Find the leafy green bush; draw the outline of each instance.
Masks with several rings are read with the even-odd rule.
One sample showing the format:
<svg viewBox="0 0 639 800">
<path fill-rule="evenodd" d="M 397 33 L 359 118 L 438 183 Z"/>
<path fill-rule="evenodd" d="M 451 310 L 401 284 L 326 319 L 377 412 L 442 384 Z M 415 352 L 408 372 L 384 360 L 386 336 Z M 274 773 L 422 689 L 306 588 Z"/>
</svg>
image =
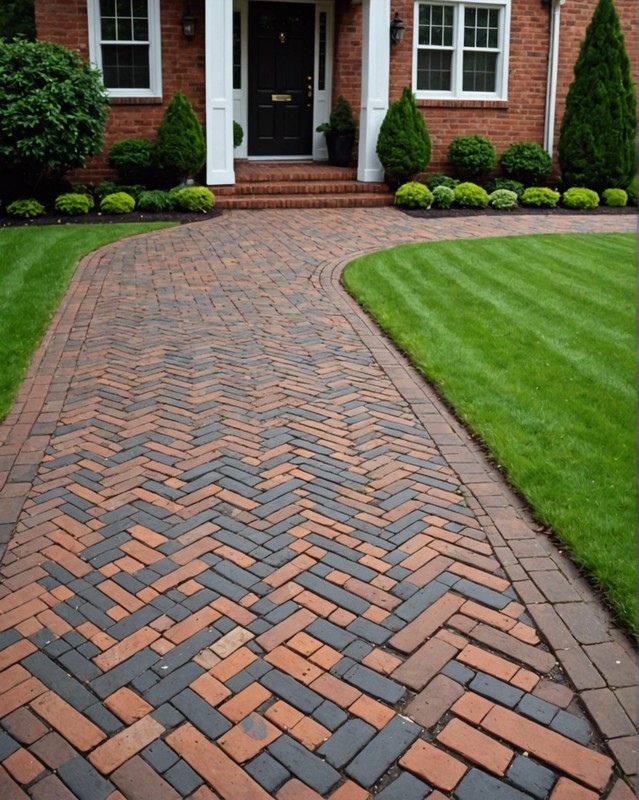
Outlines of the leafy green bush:
<svg viewBox="0 0 639 800">
<path fill-rule="evenodd" d="M 497 190 L 505 189 L 514 192 L 520 200 L 525 188 L 524 183 L 508 178 L 498 177 L 488 181 L 485 186 L 486 190 L 490 194 Z"/>
<path fill-rule="evenodd" d="M 94 206 L 94 201 L 92 197 L 83 193 L 66 193 L 57 197 L 55 201 L 55 209 L 61 213 L 68 215 L 78 215 L 87 214 Z"/>
<path fill-rule="evenodd" d="M 175 203 L 173 196 L 168 192 L 160 190 L 142 191 L 136 200 L 136 206 L 140 211 L 144 211 L 156 213 L 173 210 Z"/>
<path fill-rule="evenodd" d="M 581 187 L 572 187 L 563 194 L 562 201 L 565 207 L 571 209 L 581 209 L 586 210 L 594 208 L 599 205 L 599 196 L 595 191 Z"/>
<path fill-rule="evenodd" d="M 425 170 L 430 160 L 432 149 L 431 139 L 423 116 L 417 107 L 411 88 L 405 87 L 401 98 L 390 105 L 381 126 L 376 147 L 377 154 L 384 168 L 394 181 L 404 182 L 414 175 Z"/>
<path fill-rule="evenodd" d="M 142 192 L 146 190 L 146 186 L 139 184 L 116 184 L 115 192 L 125 192 L 133 197 L 136 202 L 139 196 Z"/>
<path fill-rule="evenodd" d="M 109 108 L 107 95 L 98 70 L 82 61 L 78 54 L 51 42 L 18 41 L 0 46 L 0 172 L 3 196 L 17 195 L 27 187 L 34 193 L 42 179 L 61 176 L 70 169 L 83 166 L 87 157 L 98 154 L 102 150 L 103 134 Z"/>
<path fill-rule="evenodd" d="M 429 208 L 433 200 L 433 195 L 426 185 L 419 182 L 408 182 L 399 187 L 395 195 L 395 205 L 411 208 Z"/>
<path fill-rule="evenodd" d="M 19 199 L 14 201 L 7 206 L 6 210 L 9 215 L 20 218 L 31 218 L 39 216 L 45 213 L 45 208 L 39 201 L 34 198 L 29 198 L 27 199 Z"/>
<path fill-rule="evenodd" d="M 637 177 L 636 174 L 626 188 L 628 199 L 633 205 L 637 205 Z"/>
<path fill-rule="evenodd" d="M 602 197 L 604 204 L 610 207 L 625 207 L 628 202 L 628 193 L 622 189 L 614 188 L 610 188 L 603 191 Z"/>
<path fill-rule="evenodd" d="M 115 193 L 106 195 L 100 202 L 100 210 L 107 214 L 124 214 L 132 212 L 135 208 L 135 201 L 132 196 L 125 192 L 120 191 Z"/>
<path fill-rule="evenodd" d="M 210 211 L 214 205 L 214 196 L 212 192 L 205 187 L 188 186 L 181 188 L 174 192 L 169 193 L 173 196 L 178 207 L 186 211 L 204 213 Z"/>
<path fill-rule="evenodd" d="M 237 121 L 233 121 L 233 145 L 234 149 L 238 147 L 242 144 L 244 136 L 244 132 L 242 126 Z"/>
<path fill-rule="evenodd" d="M 455 193 L 453 188 L 442 184 L 443 185 L 436 186 L 433 190 L 433 206 L 442 209 L 450 209 L 453 205 L 455 201 Z"/>
<path fill-rule="evenodd" d="M 206 157 L 206 149 L 204 136 L 201 124 L 195 113 L 189 100 L 179 89 L 169 103 L 157 132 L 156 157 L 158 165 L 165 170 L 179 182 L 197 174 L 204 165 Z"/>
<path fill-rule="evenodd" d="M 549 188 L 541 187 L 529 187 L 524 192 L 521 199 L 524 205 L 530 206 L 552 208 L 556 207 L 561 195 L 557 192 Z"/>
<path fill-rule="evenodd" d="M 552 159 L 548 154 L 539 144 L 532 142 L 519 142 L 511 145 L 505 150 L 500 159 L 500 164 L 506 176 L 527 185 L 535 185 L 539 181 L 547 177 L 552 172 Z"/>
<path fill-rule="evenodd" d="M 490 172 L 495 168 L 497 161 L 495 146 L 485 137 L 480 135 L 458 136 L 450 142 L 447 153 L 449 163 L 456 167 L 464 176 L 473 181 Z"/>
<path fill-rule="evenodd" d="M 610 186 L 625 186 L 636 172 L 636 92 L 630 60 L 625 45 L 623 33 L 613 0 L 599 0 L 585 34 L 574 69 L 574 79 L 568 90 L 558 143 L 558 157 L 564 183 L 568 186 L 587 187 L 599 192 Z"/>
<path fill-rule="evenodd" d="M 453 189 L 460 183 L 459 179 L 453 178 L 440 173 L 432 173 L 427 181 L 427 186 L 432 191 L 439 186 L 444 186 Z"/>
<path fill-rule="evenodd" d="M 490 194 L 488 200 L 489 205 L 493 208 L 501 210 L 510 210 L 518 206 L 518 197 L 516 193 L 507 189 L 497 189 Z"/>
<path fill-rule="evenodd" d="M 114 143 L 108 150 L 107 163 L 113 168 L 117 170 L 120 180 L 126 183 L 146 183 L 149 178 L 151 169 L 154 159 L 154 145 L 148 139 L 125 139 Z"/>
<path fill-rule="evenodd" d="M 111 181 L 103 181 L 96 186 L 93 191 L 93 195 L 99 203 L 103 198 L 110 194 L 115 193 L 119 191 L 119 186 L 115 182 Z"/>
<path fill-rule="evenodd" d="M 472 182 L 465 182 L 459 184 L 454 190 L 455 200 L 461 207 L 470 208 L 485 208 L 488 204 L 488 194 L 483 188 Z"/>
<path fill-rule="evenodd" d="M 330 114 L 328 122 L 321 123 L 316 129 L 317 132 L 326 133 L 331 131 L 341 134 L 355 134 L 357 125 L 350 103 L 344 97 L 340 95 L 337 100 L 334 110 Z"/>
</svg>

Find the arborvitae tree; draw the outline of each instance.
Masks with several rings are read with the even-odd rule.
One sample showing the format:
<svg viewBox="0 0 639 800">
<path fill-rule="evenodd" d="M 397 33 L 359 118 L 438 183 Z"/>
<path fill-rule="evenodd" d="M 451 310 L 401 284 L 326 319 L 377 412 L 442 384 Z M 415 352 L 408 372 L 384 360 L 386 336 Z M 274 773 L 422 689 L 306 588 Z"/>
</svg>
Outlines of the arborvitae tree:
<svg viewBox="0 0 639 800">
<path fill-rule="evenodd" d="M 558 145 L 559 162 L 564 182 L 570 186 L 584 186 L 600 192 L 606 188 L 627 186 L 635 172 L 636 99 L 630 64 L 618 16 L 612 0 L 599 0 L 580 50 L 574 70 L 574 79 L 568 92 Z"/>
<path fill-rule="evenodd" d="M 183 180 L 198 173 L 203 167 L 206 157 L 206 147 L 202 127 L 188 99 L 181 91 L 177 91 L 168 105 L 157 133 L 156 156 L 159 167 L 173 173 L 177 180 Z"/>
<path fill-rule="evenodd" d="M 416 174 L 425 170 L 430 160 L 432 148 L 431 140 L 423 117 L 416 104 L 414 96 L 410 88 L 406 86 L 400 99 L 391 104 L 381 125 L 376 152 L 382 164 L 391 177 L 401 183 L 406 181 Z"/>
</svg>

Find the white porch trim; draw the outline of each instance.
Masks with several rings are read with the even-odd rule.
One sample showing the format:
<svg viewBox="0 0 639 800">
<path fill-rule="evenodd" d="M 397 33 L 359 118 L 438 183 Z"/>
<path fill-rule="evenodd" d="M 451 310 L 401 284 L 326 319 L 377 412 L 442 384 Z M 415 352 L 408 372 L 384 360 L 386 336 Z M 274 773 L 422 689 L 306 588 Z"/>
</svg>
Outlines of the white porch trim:
<svg viewBox="0 0 639 800">
<path fill-rule="evenodd" d="M 235 177 L 233 159 L 233 73 L 232 44 L 233 0 L 205 0 L 205 49 L 207 180 L 208 185 L 227 185 L 235 183 Z"/>
<path fill-rule="evenodd" d="M 362 0 L 363 20 L 362 51 L 362 86 L 357 180 L 365 182 L 383 182 L 384 171 L 376 153 L 376 148 L 379 131 L 389 105 L 390 42 L 390 0 Z"/>
</svg>

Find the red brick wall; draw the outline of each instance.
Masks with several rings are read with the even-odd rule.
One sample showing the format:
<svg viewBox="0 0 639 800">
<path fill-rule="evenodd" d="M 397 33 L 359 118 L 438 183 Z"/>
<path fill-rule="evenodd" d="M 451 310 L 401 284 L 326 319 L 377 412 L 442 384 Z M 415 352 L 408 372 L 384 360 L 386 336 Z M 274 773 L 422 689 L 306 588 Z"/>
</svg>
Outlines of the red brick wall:
<svg viewBox="0 0 639 800">
<path fill-rule="evenodd" d="M 550 10 L 538 0 L 512 0 L 510 55 L 509 98 L 506 103 L 419 101 L 434 145 L 430 171 L 446 171 L 446 149 L 451 139 L 458 135 L 481 134 L 490 137 L 500 154 L 513 141 L 535 141 L 543 145 Z M 163 102 L 114 99 L 106 134 L 106 146 L 119 139 L 142 136 L 153 139 L 168 100 L 178 88 L 187 94 L 200 118 L 204 121 L 205 82 L 204 69 L 204 0 L 192 0 L 190 6 L 197 21 L 195 40 L 187 42 L 182 35 L 180 20 L 184 7 L 183 0 L 162 0 Z M 346 0 L 336 0 L 335 53 L 333 89 L 334 97 L 343 94 L 357 113 L 360 105 L 362 36 L 361 29 L 362 6 Z M 36 19 L 39 39 L 58 41 L 88 57 L 86 2 L 81 0 L 36 0 Z M 598 0 L 567 0 L 562 11 L 556 134 L 579 46 Z M 406 26 L 404 41 L 391 49 L 390 99 L 395 101 L 412 78 L 413 0 L 393 0 L 392 11 L 398 10 Z M 636 0 L 615 0 L 636 75 L 638 42 Z M 95 180 L 112 176 L 101 157 L 93 160 L 83 174 L 83 180 Z"/>
</svg>

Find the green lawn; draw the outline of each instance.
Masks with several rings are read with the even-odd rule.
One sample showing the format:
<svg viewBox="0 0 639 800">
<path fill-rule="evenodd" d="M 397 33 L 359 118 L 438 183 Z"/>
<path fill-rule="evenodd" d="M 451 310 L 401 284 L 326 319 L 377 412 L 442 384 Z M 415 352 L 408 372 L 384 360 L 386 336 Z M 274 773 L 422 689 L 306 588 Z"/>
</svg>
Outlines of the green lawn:
<svg viewBox="0 0 639 800">
<path fill-rule="evenodd" d="M 602 589 L 623 625 L 636 632 L 635 343 L 634 273 L 636 238 L 630 234 L 585 234 L 483 239 L 403 246 L 359 259 L 346 267 L 344 284 L 439 390 L 460 417 L 480 436 L 511 482 L 529 501 L 540 520 L 554 530 L 566 549 Z"/>
<path fill-rule="evenodd" d="M 7 227 L 0 230 L 0 421 L 6 417 L 34 352 L 42 338 L 80 259 L 85 255 L 101 246 L 127 236 L 166 227 L 168 223 L 116 223 L 116 224 Z"/>
</svg>

